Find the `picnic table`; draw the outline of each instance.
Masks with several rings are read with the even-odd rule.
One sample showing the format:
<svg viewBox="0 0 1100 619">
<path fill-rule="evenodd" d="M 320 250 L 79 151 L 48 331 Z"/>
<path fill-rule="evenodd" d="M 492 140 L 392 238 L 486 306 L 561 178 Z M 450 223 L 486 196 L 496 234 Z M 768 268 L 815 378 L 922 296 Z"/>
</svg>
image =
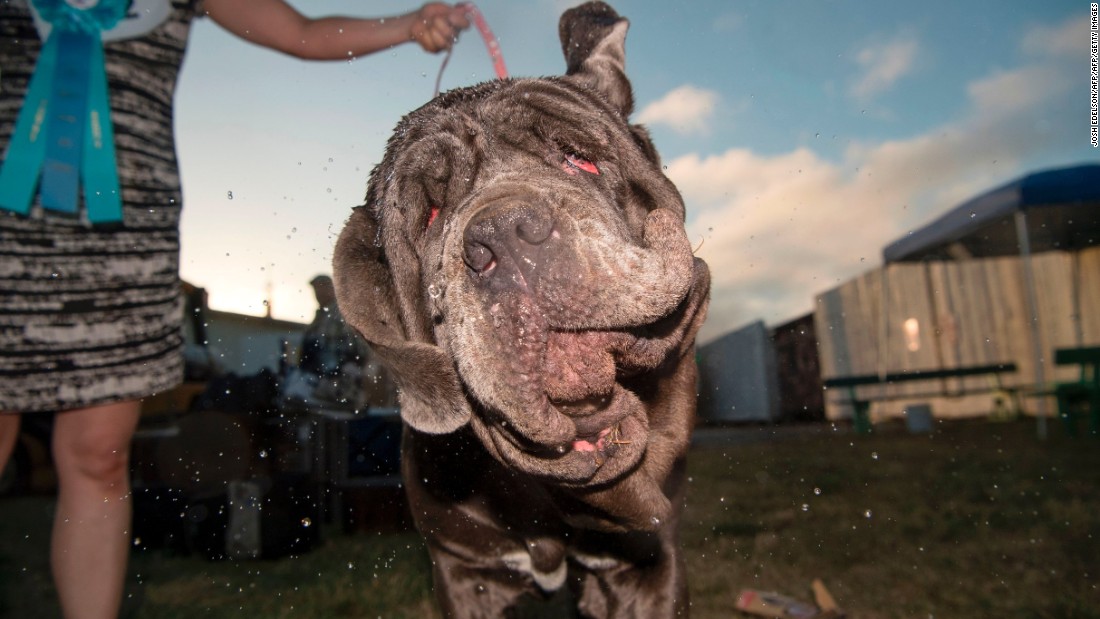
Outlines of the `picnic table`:
<svg viewBox="0 0 1100 619">
<path fill-rule="evenodd" d="M 1080 375 L 1077 381 L 1058 383 L 1055 387 L 1055 394 L 1057 398 L 1059 416 L 1065 425 L 1068 434 L 1075 435 L 1078 412 L 1087 409 L 1089 434 L 1096 436 L 1100 435 L 1100 346 L 1061 348 L 1055 350 L 1054 360 L 1056 365 L 1080 365 Z"/>
<path fill-rule="evenodd" d="M 946 389 L 922 395 L 912 394 L 883 394 L 861 397 L 857 388 L 863 386 L 880 385 L 981 376 L 991 376 L 992 384 L 980 392 L 1005 392 L 1015 401 L 1016 395 L 1013 389 L 1004 387 L 1000 379 L 1001 374 L 1014 373 L 1018 370 L 1016 364 L 1011 362 L 993 364 L 964 366 L 947 368 L 832 377 L 824 381 L 824 387 L 845 389 L 847 393 L 847 400 L 853 407 L 852 420 L 855 430 L 859 433 L 870 433 L 871 427 L 869 411 L 872 401 L 942 396 L 957 396 L 978 392 L 974 390 L 953 390 L 949 393 Z"/>
</svg>

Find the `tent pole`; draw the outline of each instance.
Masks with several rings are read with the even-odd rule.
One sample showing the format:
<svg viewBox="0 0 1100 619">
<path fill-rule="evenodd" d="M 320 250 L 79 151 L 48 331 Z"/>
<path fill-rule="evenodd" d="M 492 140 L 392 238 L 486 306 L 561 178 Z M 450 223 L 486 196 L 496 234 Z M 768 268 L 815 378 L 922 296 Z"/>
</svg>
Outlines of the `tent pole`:
<svg viewBox="0 0 1100 619">
<path fill-rule="evenodd" d="M 1084 346 L 1084 340 L 1080 285 L 1081 279 L 1081 251 L 1074 251 L 1070 254 L 1071 262 L 1071 289 L 1073 309 L 1074 337 L 1075 335 L 1074 344 L 1078 348 Z"/>
<path fill-rule="evenodd" d="M 877 368 L 878 373 L 881 379 L 888 373 L 890 365 L 889 311 L 889 285 L 888 264 L 884 261 L 881 272 L 880 291 L 879 334 Z"/>
<path fill-rule="evenodd" d="M 1044 353 L 1039 324 L 1039 318 L 1037 296 L 1031 257 L 1030 238 L 1025 211 L 1019 208 L 1015 213 L 1015 223 L 1025 283 L 1031 335 L 1034 347 L 1036 388 L 1041 391 L 1045 386 Z M 1042 440 L 1047 439 L 1047 399 L 1044 395 L 1038 398 L 1037 427 L 1038 437 Z"/>
</svg>

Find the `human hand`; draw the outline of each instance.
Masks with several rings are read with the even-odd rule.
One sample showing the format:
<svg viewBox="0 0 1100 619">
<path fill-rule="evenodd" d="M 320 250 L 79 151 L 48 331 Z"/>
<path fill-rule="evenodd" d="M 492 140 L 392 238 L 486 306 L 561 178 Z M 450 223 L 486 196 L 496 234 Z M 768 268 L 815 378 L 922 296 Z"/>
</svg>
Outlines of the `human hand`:
<svg viewBox="0 0 1100 619">
<path fill-rule="evenodd" d="M 414 40 L 426 51 L 434 53 L 451 48 L 459 32 L 469 27 L 470 23 L 465 8 L 460 5 L 451 6 L 445 3 L 433 2 L 424 5 L 417 11 L 410 29 L 410 38 Z"/>
</svg>

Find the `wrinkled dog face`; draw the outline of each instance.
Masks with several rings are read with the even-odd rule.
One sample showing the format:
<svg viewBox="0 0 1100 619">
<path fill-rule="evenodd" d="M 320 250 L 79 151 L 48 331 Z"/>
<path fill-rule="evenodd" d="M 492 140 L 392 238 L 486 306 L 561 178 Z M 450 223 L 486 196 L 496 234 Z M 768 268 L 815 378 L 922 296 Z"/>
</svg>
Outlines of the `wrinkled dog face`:
<svg viewBox="0 0 1100 619">
<path fill-rule="evenodd" d="M 345 314 L 394 368 L 403 391 L 403 416 L 416 430 L 444 433 L 468 422 L 497 459 L 524 472 L 577 486 L 611 481 L 635 466 L 647 447 L 647 414 L 629 381 L 683 354 L 702 318 L 707 288 L 705 266 L 694 258 L 684 230 L 684 204 L 662 170 L 645 131 L 626 122 L 633 100 L 621 65 L 627 22 L 610 13 L 584 27 L 561 32 L 571 69 L 567 77 L 498 81 L 447 93 L 403 119 L 390 142 L 386 157 L 372 175 L 367 204 L 353 215 L 337 249 L 337 282 Z M 442 402 L 456 396 L 464 401 L 458 405 Z"/>
</svg>

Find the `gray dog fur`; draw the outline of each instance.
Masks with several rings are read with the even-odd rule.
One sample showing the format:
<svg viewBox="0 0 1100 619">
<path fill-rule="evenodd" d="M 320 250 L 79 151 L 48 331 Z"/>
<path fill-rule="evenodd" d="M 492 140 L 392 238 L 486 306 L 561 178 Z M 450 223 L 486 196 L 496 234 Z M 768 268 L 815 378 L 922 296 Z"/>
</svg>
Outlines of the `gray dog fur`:
<svg viewBox="0 0 1100 619">
<path fill-rule="evenodd" d="M 382 161 L 371 174 L 365 205 L 354 209 L 336 245 L 334 270 L 340 308 L 397 378 L 404 425 L 402 469 L 412 513 L 432 557 L 437 595 L 446 617 L 502 617 L 529 593 L 545 596 L 569 585 L 583 617 L 686 617 L 687 591 L 677 532 L 684 491 L 684 460 L 696 410 L 694 338 L 705 317 L 709 288 L 707 265 L 695 258 L 684 228 L 684 206 L 643 127 L 628 124 L 634 101 L 625 71 L 626 20 L 603 2 L 591 2 L 562 14 L 559 31 L 567 64 L 566 76 L 495 81 L 444 93 L 399 122 Z"/>
</svg>

